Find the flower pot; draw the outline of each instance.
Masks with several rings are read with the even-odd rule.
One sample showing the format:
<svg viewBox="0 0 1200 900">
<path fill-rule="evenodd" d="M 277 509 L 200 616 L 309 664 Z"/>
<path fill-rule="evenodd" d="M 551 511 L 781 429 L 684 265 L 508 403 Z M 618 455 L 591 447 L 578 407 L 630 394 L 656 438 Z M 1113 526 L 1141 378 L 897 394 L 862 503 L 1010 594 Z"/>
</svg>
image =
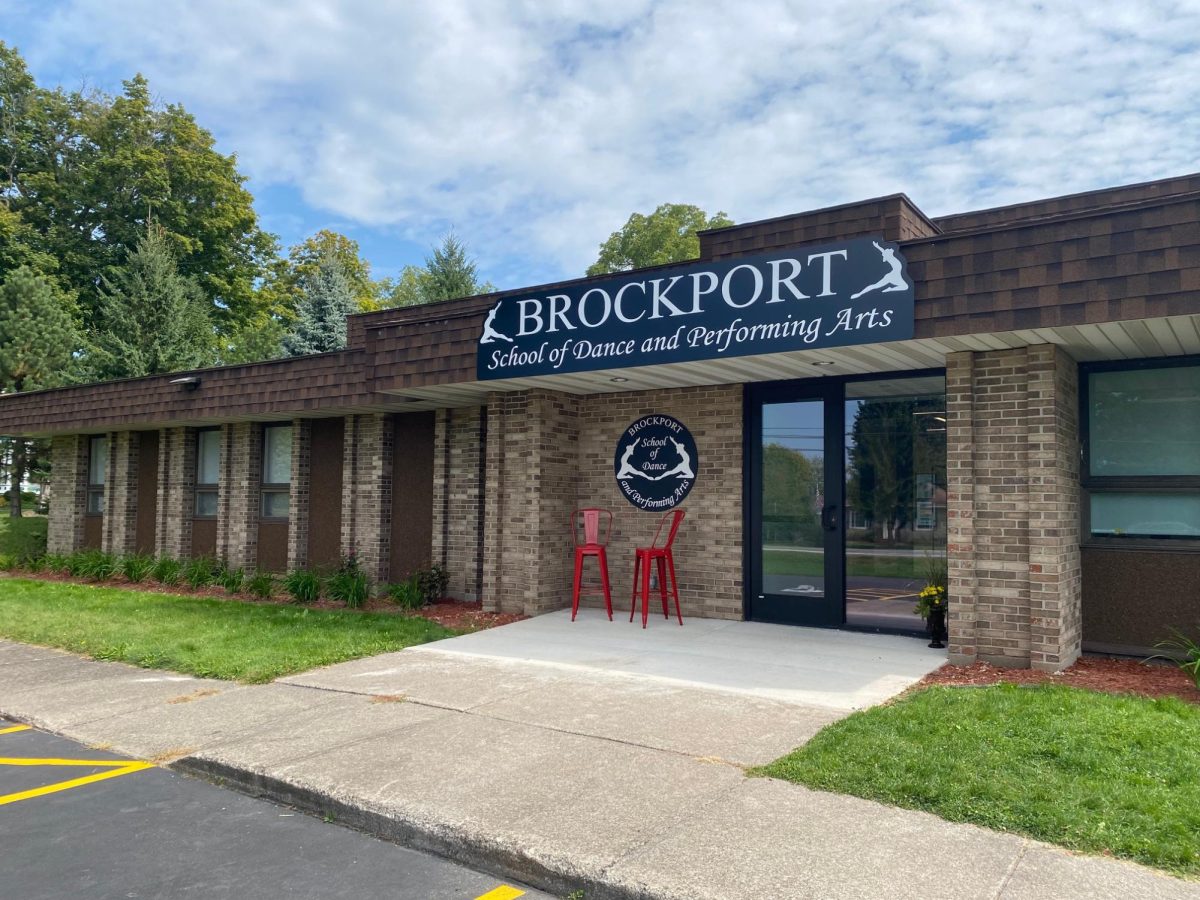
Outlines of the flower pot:
<svg viewBox="0 0 1200 900">
<path fill-rule="evenodd" d="M 944 648 L 948 636 L 946 620 L 946 609 L 945 604 L 931 608 L 927 621 L 927 629 L 931 637 L 931 641 L 928 646 L 932 648 Z"/>
</svg>

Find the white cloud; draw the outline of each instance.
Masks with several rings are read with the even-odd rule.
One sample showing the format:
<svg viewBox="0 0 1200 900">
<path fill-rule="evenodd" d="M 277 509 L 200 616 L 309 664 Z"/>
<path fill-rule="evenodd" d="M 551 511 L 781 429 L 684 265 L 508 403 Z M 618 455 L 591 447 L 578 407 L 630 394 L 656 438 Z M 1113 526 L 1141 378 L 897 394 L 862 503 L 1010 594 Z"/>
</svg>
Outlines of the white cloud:
<svg viewBox="0 0 1200 900">
<path fill-rule="evenodd" d="M 150 0 L 73 0 L 42 20 L 23 49 L 35 64 L 61 71 L 96 62 L 125 73 L 144 71 L 159 95 L 185 104 L 239 159 L 256 184 L 291 184 L 315 209 L 365 225 L 385 226 L 427 244 L 453 223 L 502 287 L 579 273 L 594 258 L 597 245 L 629 215 L 667 201 L 692 202 L 743 221 L 903 190 L 932 215 L 1192 171 L 1200 154 L 1200 10 L 1194 2 L 973 3 L 965 2 L 856 3 L 768 2 L 737 5 L 686 0 L 541 3 L 445 0 L 436 4 Z"/>
</svg>

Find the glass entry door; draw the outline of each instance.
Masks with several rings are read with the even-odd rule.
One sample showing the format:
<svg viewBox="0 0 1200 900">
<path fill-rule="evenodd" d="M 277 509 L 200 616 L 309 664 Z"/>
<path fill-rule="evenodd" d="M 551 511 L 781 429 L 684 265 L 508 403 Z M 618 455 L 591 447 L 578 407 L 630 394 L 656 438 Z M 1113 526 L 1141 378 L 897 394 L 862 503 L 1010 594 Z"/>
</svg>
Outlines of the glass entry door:
<svg viewBox="0 0 1200 900">
<path fill-rule="evenodd" d="M 946 430 L 944 376 L 925 375 L 790 382 L 752 386 L 747 396 L 747 598 L 749 618 L 765 621 L 898 632 L 920 632 L 925 624 L 913 611 L 920 588 L 945 571 L 946 512 Z"/>
<path fill-rule="evenodd" d="M 758 620 L 839 627 L 844 621 L 840 512 L 841 453 L 836 445 L 841 433 L 840 404 L 829 402 L 829 391 L 824 388 L 790 396 L 766 397 L 752 408 L 753 456 L 757 458 L 751 469 L 751 615 Z"/>
</svg>

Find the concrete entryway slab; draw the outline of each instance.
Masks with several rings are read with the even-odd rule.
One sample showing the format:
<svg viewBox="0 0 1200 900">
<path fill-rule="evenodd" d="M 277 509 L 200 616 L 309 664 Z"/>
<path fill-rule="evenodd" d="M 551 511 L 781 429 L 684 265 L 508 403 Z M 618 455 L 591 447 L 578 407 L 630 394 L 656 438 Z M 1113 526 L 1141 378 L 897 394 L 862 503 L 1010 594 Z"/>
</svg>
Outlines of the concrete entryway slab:
<svg viewBox="0 0 1200 900">
<path fill-rule="evenodd" d="M 685 626 L 658 617 L 647 630 L 619 615 L 611 623 L 601 610 L 582 610 L 574 623 L 566 610 L 404 651 L 413 654 L 453 654 L 623 674 L 672 682 L 680 686 L 735 692 L 795 704 L 849 710 L 867 707 L 892 697 L 946 662 L 946 651 L 927 648 L 926 641 L 917 638 L 711 619 L 685 619 Z"/>
</svg>

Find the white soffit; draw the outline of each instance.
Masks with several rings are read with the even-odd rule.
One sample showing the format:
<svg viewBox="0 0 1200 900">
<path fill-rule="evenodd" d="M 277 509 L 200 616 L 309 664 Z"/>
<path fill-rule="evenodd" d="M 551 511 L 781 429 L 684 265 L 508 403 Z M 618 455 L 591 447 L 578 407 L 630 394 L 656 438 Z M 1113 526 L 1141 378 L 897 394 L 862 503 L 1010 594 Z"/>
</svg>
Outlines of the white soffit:
<svg viewBox="0 0 1200 900">
<path fill-rule="evenodd" d="M 1031 329 L 1010 332 L 965 335 L 762 355 L 546 376 L 401 389 L 385 393 L 405 399 L 402 409 L 413 410 L 481 404 L 489 392 L 543 389 L 579 395 L 682 387 L 944 368 L 946 355 L 953 352 L 1000 350 L 1047 343 L 1060 345 L 1078 362 L 1200 354 L 1200 314 L 1184 316 Z"/>
</svg>

